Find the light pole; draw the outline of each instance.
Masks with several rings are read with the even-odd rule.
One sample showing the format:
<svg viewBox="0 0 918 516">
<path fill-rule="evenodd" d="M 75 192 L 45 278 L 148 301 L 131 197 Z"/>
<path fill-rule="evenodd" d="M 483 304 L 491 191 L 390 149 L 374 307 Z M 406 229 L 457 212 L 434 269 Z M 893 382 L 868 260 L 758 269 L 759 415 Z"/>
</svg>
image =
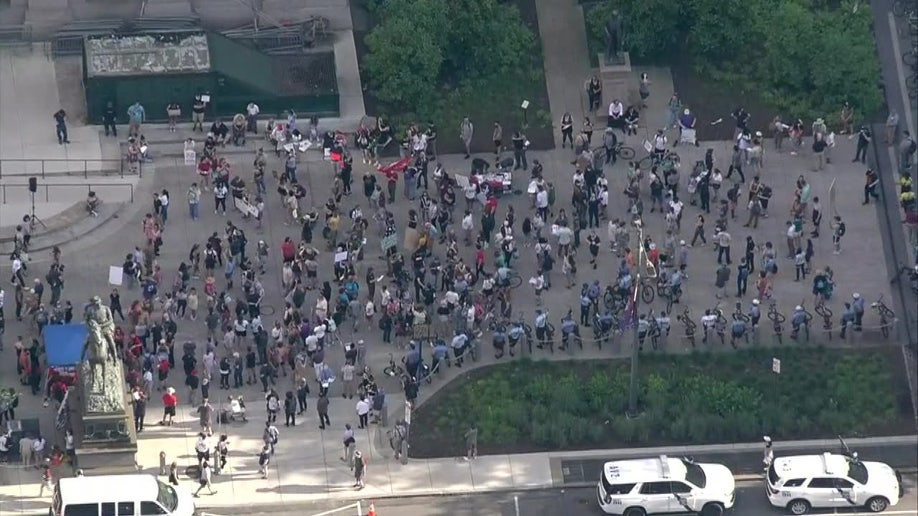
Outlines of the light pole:
<svg viewBox="0 0 918 516">
<path fill-rule="evenodd" d="M 637 227 L 638 235 L 638 242 L 637 246 L 638 256 L 635 278 L 631 295 L 631 304 L 633 331 L 633 343 L 631 357 L 628 410 L 626 416 L 633 417 L 639 416 L 638 403 L 638 375 L 640 342 L 639 331 L 639 307 L 640 297 L 639 293 L 642 279 L 641 268 L 649 266 L 648 277 L 656 277 L 656 272 L 654 266 L 647 258 L 644 243 L 643 228 L 641 219 L 637 219 L 632 222 Z"/>
</svg>

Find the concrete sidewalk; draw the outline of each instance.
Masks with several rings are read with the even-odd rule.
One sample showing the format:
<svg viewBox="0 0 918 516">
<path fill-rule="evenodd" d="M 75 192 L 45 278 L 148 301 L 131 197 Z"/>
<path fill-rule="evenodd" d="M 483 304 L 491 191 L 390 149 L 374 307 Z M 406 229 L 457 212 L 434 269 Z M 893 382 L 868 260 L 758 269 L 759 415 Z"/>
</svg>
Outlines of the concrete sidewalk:
<svg viewBox="0 0 918 516">
<path fill-rule="evenodd" d="M 691 456 L 700 461 L 724 463 L 730 467 L 738 482 L 760 479 L 762 443 L 666 447 L 482 456 L 469 462 L 463 458 L 413 459 L 404 466 L 376 447 L 371 447 L 366 488 L 354 490 L 352 476 L 347 466 L 339 459 L 341 451 L 335 430 L 323 432 L 322 446 L 318 449 L 294 443 L 282 426 L 281 441 L 268 479 L 259 478 L 252 442 L 234 443 L 227 470 L 214 480 L 215 494 L 202 496 L 198 501 L 199 508 L 218 511 L 241 506 L 288 508 L 305 503 L 330 500 L 370 500 L 393 497 L 432 496 L 592 486 L 596 481 L 594 473 L 580 478 L 573 469 L 587 460 L 601 466 L 602 461 L 664 455 L 675 456 Z M 903 471 L 914 471 L 917 464 L 918 436 L 901 436 L 847 440 L 851 449 L 861 451 L 864 459 L 883 460 Z M 38 478 L 38 471 L 6 466 L 16 470 L 24 483 L 0 487 L 0 514 L 38 514 L 47 511 L 48 496 L 37 497 L 41 485 L 28 477 Z M 144 438 L 139 456 L 150 461 L 141 465 L 141 471 L 156 474 L 158 448 L 177 428 L 150 428 L 151 439 Z M 838 451 L 838 440 L 811 440 L 775 443 L 776 455 Z M 380 432 L 374 427 L 368 432 L 358 434 L 358 443 L 376 439 Z M 181 487 L 193 490 L 197 484 L 192 479 L 184 478 Z M 178 428 L 186 428 L 191 418 L 185 415 Z"/>
</svg>

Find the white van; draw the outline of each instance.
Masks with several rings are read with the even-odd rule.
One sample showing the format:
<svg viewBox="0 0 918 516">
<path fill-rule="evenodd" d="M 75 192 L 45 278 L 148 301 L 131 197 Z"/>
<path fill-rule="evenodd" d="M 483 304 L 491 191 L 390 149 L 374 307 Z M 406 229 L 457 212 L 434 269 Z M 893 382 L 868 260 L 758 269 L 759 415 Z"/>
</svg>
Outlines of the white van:
<svg viewBox="0 0 918 516">
<path fill-rule="evenodd" d="M 162 482 L 153 475 L 145 474 L 90 476 L 60 479 L 55 487 L 49 516 L 193 516 L 196 511 L 191 493 Z"/>
</svg>

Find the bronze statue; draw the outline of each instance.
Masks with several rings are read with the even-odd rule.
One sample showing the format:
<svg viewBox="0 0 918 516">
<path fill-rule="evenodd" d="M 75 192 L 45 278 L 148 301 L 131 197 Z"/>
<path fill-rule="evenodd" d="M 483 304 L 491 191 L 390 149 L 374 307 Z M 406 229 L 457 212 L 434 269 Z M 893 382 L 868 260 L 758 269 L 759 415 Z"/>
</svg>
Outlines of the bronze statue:
<svg viewBox="0 0 918 516">
<path fill-rule="evenodd" d="M 84 320 L 88 330 L 87 340 L 83 348 L 81 369 L 83 376 L 82 380 L 84 401 L 89 412 L 113 412 L 124 409 L 124 390 L 122 370 L 118 357 L 117 347 L 114 341 L 114 322 L 111 311 L 98 296 L 94 296 L 84 312 Z"/>
<path fill-rule="evenodd" d="M 623 50 L 622 37 L 622 20 L 617 10 L 613 10 L 611 18 L 607 22 L 605 26 L 606 44 L 606 50 L 605 55 L 607 62 L 612 62 L 617 61 Z"/>
</svg>

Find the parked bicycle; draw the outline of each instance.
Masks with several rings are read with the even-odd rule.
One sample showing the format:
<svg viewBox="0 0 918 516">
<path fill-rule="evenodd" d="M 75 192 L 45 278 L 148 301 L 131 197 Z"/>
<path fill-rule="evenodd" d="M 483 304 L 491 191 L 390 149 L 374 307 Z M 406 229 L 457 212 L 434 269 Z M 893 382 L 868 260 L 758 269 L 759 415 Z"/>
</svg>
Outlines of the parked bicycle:
<svg viewBox="0 0 918 516">
<path fill-rule="evenodd" d="M 783 325 L 787 318 L 777 310 L 776 301 L 772 300 L 769 307 L 768 313 L 768 317 L 771 321 L 773 325 L 773 330 L 777 339 L 779 344 L 783 344 Z"/>
<path fill-rule="evenodd" d="M 611 310 L 607 310 L 602 313 L 597 312 L 594 314 L 592 326 L 595 341 L 600 349 L 602 348 L 602 343 L 610 341 L 618 327 L 618 320 L 615 314 Z"/>
<path fill-rule="evenodd" d="M 824 304 L 824 300 L 820 297 L 813 311 L 823 319 L 823 329 L 830 341 L 832 337 L 832 321 L 833 313 L 831 309 Z"/>
<path fill-rule="evenodd" d="M 693 348 L 696 346 L 695 337 L 697 327 L 696 323 L 692 321 L 689 308 L 687 306 L 681 314 L 677 316 L 677 320 L 681 322 L 684 326 L 684 336 L 691 344 Z"/>
</svg>

